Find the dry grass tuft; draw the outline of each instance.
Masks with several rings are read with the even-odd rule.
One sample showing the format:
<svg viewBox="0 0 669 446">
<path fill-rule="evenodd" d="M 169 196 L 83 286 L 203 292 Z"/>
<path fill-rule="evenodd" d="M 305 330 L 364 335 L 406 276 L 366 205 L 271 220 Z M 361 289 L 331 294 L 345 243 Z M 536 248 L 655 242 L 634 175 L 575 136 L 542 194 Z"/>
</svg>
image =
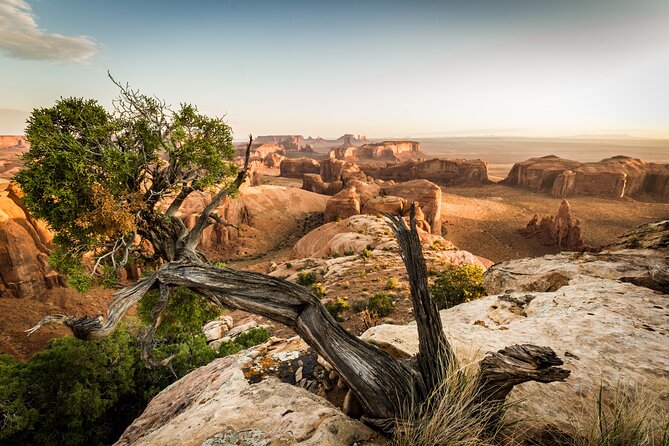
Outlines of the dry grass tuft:
<svg viewBox="0 0 669 446">
<path fill-rule="evenodd" d="M 608 398 L 601 385 L 596 400 L 585 407 L 585 413 L 583 419 L 572 423 L 577 434 L 575 440 L 575 446 L 669 446 L 669 413 L 659 400 L 657 396 L 646 391 L 641 387 L 624 387 L 620 383 Z"/>
<path fill-rule="evenodd" d="M 490 405 L 477 401 L 478 379 L 478 364 L 474 362 L 462 367 L 453 360 L 455 364 L 448 366 L 442 383 L 430 396 L 426 402 L 421 405 L 414 401 L 408 403 L 403 421 L 398 423 L 391 445 L 396 446 L 484 446 L 496 444 L 494 440 L 504 422 L 505 407 L 501 405 Z"/>
</svg>

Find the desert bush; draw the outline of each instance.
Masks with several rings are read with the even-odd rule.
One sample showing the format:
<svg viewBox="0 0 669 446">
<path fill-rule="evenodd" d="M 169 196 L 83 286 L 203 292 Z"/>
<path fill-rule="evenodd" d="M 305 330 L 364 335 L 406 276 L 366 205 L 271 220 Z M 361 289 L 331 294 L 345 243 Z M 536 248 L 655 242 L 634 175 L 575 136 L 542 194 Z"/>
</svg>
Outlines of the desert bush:
<svg viewBox="0 0 669 446">
<path fill-rule="evenodd" d="M 399 286 L 399 282 L 397 278 L 395 277 L 389 277 L 387 281 L 385 287 L 386 290 L 393 290 L 398 288 Z"/>
<path fill-rule="evenodd" d="M 364 299 L 355 299 L 351 304 L 351 310 L 356 313 L 359 313 L 367 309 L 368 300 Z"/>
<path fill-rule="evenodd" d="M 372 253 L 373 252 L 369 249 L 366 248 L 361 251 L 360 256 L 364 259 L 368 259 L 371 257 Z"/>
<path fill-rule="evenodd" d="M 348 310 L 350 307 L 349 303 L 339 296 L 338 298 L 331 302 L 325 305 L 326 310 L 333 316 L 336 320 L 341 322 L 343 319 L 342 315 L 344 311 Z"/>
<path fill-rule="evenodd" d="M 444 270 L 438 273 L 430 289 L 431 295 L 434 301 L 439 309 L 449 308 L 454 306 L 480 297 L 485 294 L 485 290 L 482 284 L 483 274 L 483 270 L 479 267 L 475 265 L 463 265 L 457 267 Z"/>
<path fill-rule="evenodd" d="M 315 294 L 317 297 L 322 298 L 326 296 L 327 295 L 327 291 L 325 287 L 319 282 L 312 284 L 309 288 L 311 292 Z"/>
<path fill-rule="evenodd" d="M 394 308 L 394 304 L 393 301 L 389 295 L 385 293 L 376 293 L 368 300 L 367 308 L 371 313 L 376 315 L 382 317 L 386 316 L 392 312 Z"/>
<path fill-rule="evenodd" d="M 312 285 L 318 281 L 318 276 L 315 272 L 311 271 L 309 272 L 302 272 L 298 273 L 297 278 L 297 284 L 307 287 L 311 285 Z"/>
</svg>

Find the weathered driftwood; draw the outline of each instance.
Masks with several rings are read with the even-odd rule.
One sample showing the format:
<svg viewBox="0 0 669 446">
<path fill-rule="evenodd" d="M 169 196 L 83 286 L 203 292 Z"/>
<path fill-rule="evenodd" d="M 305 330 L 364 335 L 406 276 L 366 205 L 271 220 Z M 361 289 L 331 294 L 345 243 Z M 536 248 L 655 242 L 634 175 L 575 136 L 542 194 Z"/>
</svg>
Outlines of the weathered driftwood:
<svg viewBox="0 0 669 446">
<path fill-rule="evenodd" d="M 154 323 L 148 334 L 155 332 L 172 286 L 185 286 L 203 295 L 216 304 L 257 314 L 292 328 L 309 345 L 332 365 L 347 383 L 363 408 L 366 422 L 386 432 L 391 432 L 395 422 L 402 414 L 407 401 L 424 401 L 438 385 L 448 362 L 452 360 L 452 350 L 445 336 L 438 312 L 430 297 L 425 264 L 412 210 L 409 228 L 400 216 L 388 216 L 389 225 L 397 237 L 409 276 L 411 294 L 419 335 L 419 354 L 411 360 L 399 360 L 344 330 L 330 315 L 317 297 L 305 288 L 282 279 L 255 272 L 216 267 L 204 262 L 196 255 L 195 248 L 204 228 L 211 223 L 210 216 L 227 193 L 223 191 L 216 196 L 189 233 L 178 225 L 178 230 L 162 232 L 161 238 L 173 233 L 173 240 L 151 240 L 156 245 L 165 246 L 170 260 L 154 273 L 117 293 L 105 319 L 58 315 L 46 317 L 28 332 L 50 323 L 63 323 L 71 329 L 76 337 L 86 340 L 102 339 L 112 333 L 125 313 L 152 288 L 160 288 L 161 299 L 153 314 Z M 486 357 L 481 363 L 481 399 L 497 401 L 504 399 L 513 386 L 528 381 L 550 382 L 564 380 L 570 372 L 556 367 L 562 363 L 550 348 L 524 345 L 510 347 Z M 236 180 L 237 186 L 244 180 L 245 168 Z"/>
</svg>

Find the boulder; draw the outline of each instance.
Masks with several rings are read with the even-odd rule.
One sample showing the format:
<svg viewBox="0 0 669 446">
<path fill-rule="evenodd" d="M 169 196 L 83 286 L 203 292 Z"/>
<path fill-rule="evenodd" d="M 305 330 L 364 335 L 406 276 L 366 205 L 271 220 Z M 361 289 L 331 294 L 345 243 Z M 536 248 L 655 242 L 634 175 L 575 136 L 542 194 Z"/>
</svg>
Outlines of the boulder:
<svg viewBox="0 0 669 446">
<path fill-rule="evenodd" d="M 218 359 L 190 373 L 158 394 L 149 404 L 141 415 L 125 431 L 115 446 L 132 445 L 136 446 L 149 445 L 209 446 L 220 445 L 328 445 L 332 446 L 360 444 L 373 445 L 385 445 L 385 440 L 365 425 L 348 417 L 324 399 L 296 386 L 281 382 L 277 378 L 271 377 L 251 385 L 241 370 L 247 363 L 244 356 L 236 355 Z"/>
<path fill-rule="evenodd" d="M 343 190 L 332 196 L 327 202 L 325 210 L 324 219 L 325 223 L 347 218 L 360 213 L 360 197 L 357 192 L 355 186 Z"/>
<path fill-rule="evenodd" d="M 283 160 L 280 165 L 280 176 L 294 178 L 302 178 L 305 173 L 320 173 L 320 163 L 312 158 L 304 158 L 288 159 L 289 158 Z"/>
<path fill-rule="evenodd" d="M 566 382 L 547 384 L 528 383 L 515 388 L 511 394 L 511 415 L 551 425 L 568 425 L 568 420 L 581 419 L 584 403 L 592 407 L 601 387 L 605 399 L 616 393 L 618 386 L 640 388 L 656 395 L 669 410 L 669 347 L 666 315 L 669 304 L 667 296 L 646 287 L 624 282 L 631 275 L 648 274 L 649 267 L 644 265 L 661 259 L 665 268 L 667 251 L 651 253 L 646 250 L 628 250 L 598 254 L 563 254 L 508 262 L 493 266 L 485 275 L 487 289 L 495 294 L 442 311 L 440 315 L 448 338 L 460 358 L 471 360 L 510 345 L 526 343 L 551 347 L 565 363 L 563 367 L 572 372 Z M 399 357 L 411 357 L 417 352 L 418 340 L 415 323 L 406 326 L 382 325 L 369 329 L 361 337 Z"/>
<path fill-rule="evenodd" d="M 442 200 L 440 187 L 430 181 L 424 180 L 414 180 L 392 186 L 382 187 L 382 194 L 400 197 L 412 202 L 417 202 L 425 215 L 425 219 L 430 226 L 433 234 L 441 235 L 442 231 L 441 228 L 442 224 L 441 219 L 441 206 Z"/>
<path fill-rule="evenodd" d="M 567 200 L 563 200 L 556 215 L 543 218 L 540 221 L 538 215 L 534 216 L 521 233 L 526 236 L 539 239 L 540 242 L 548 246 L 557 246 L 560 250 L 573 251 L 593 251 L 596 249 L 586 245 L 583 241 L 581 233 L 580 220 L 573 216 L 571 209 Z"/>
</svg>

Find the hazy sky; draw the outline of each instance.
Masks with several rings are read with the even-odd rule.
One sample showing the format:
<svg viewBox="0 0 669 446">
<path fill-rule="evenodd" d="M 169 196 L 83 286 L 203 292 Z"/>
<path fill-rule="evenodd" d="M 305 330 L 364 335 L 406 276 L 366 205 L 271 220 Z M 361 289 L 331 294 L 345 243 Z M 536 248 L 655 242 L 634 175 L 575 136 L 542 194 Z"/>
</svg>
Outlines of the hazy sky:
<svg viewBox="0 0 669 446">
<path fill-rule="evenodd" d="M 463 134 L 571 135 L 585 133 L 622 133 L 647 136 L 669 136 L 669 0 L 584 0 L 330 1 L 283 1 L 0 0 L 0 134 L 21 134 L 25 119 L 32 108 L 51 105 L 61 96 L 94 97 L 107 107 L 117 92 L 106 76 L 107 69 L 118 79 L 173 104 L 191 102 L 208 114 L 224 115 L 239 138 L 246 134 L 297 133 L 314 136 L 336 136 L 348 132 L 379 136 L 429 136 Z"/>
</svg>

